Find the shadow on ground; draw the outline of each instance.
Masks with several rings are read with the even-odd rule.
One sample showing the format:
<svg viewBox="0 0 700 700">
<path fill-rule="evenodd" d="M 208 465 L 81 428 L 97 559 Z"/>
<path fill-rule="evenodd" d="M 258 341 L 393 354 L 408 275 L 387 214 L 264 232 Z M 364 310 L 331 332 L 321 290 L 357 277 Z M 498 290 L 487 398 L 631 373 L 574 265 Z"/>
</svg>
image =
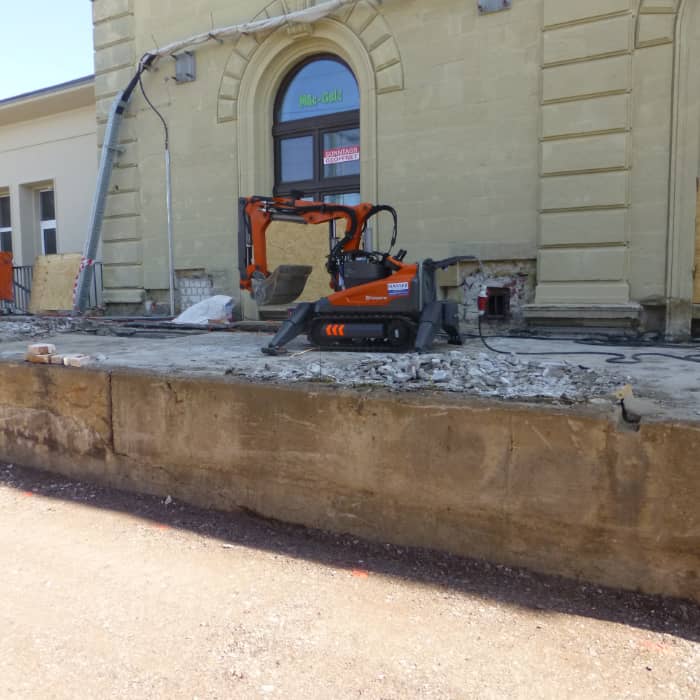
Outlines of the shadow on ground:
<svg viewBox="0 0 700 700">
<path fill-rule="evenodd" d="M 0 464 L 0 485 L 36 495 L 118 512 L 145 519 L 157 525 L 188 531 L 229 544 L 264 550 L 291 557 L 300 558 L 337 568 L 360 569 L 376 575 L 395 577 L 423 585 L 441 588 L 531 610 L 539 615 L 558 614 L 576 615 L 623 624 L 655 632 L 669 634 L 700 642 L 700 605 L 690 601 L 666 598 L 623 591 L 555 576 L 534 573 L 525 569 L 504 566 L 430 550 L 375 543 L 352 536 L 311 529 L 267 519 L 246 511 L 227 513 L 201 509 L 176 501 L 166 504 L 162 498 L 133 494 L 114 489 L 66 479 L 52 473 L 23 467 Z"/>
</svg>

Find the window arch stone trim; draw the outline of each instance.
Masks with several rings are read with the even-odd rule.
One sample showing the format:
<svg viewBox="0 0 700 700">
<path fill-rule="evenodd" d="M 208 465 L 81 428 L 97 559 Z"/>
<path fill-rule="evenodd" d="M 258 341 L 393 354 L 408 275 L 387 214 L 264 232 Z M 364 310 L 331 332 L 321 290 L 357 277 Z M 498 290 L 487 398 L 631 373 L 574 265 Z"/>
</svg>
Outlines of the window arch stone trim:
<svg viewBox="0 0 700 700">
<path fill-rule="evenodd" d="M 404 70 L 397 43 L 384 16 L 371 0 L 359 0 L 341 8 L 330 16 L 331 21 L 344 25 L 361 45 L 368 56 L 372 67 L 373 80 L 377 94 L 381 94 L 404 89 Z M 292 26 L 269 33 L 242 36 L 235 42 L 224 69 L 220 83 L 217 102 L 217 122 L 235 121 L 238 117 L 240 89 L 243 77 L 253 57 L 272 35 L 285 34 L 288 38 L 302 40 L 317 35 L 320 22 L 314 25 Z M 257 20 L 286 14 L 313 4 L 310 0 L 274 0 L 252 19 Z"/>
<path fill-rule="evenodd" d="M 305 36 L 291 35 L 282 29 L 269 36 L 252 56 L 241 79 L 238 95 L 237 132 L 238 180 L 241 193 L 249 194 L 271 192 L 274 185 L 274 153 L 272 132 L 275 98 L 287 74 L 301 61 L 316 54 L 334 54 L 346 62 L 353 72 L 358 82 L 361 106 L 360 111 L 361 195 L 364 201 L 377 201 L 377 89 L 374 66 L 370 55 L 357 35 L 346 25 L 334 19 L 323 19 L 314 25 L 314 34 Z"/>
</svg>

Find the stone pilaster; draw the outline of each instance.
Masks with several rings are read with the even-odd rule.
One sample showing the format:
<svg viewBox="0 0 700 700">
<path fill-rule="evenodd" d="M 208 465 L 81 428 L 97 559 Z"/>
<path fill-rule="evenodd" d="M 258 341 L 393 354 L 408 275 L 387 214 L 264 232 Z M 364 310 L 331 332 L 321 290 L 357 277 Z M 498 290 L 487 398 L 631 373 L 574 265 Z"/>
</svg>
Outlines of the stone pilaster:
<svg viewBox="0 0 700 700">
<path fill-rule="evenodd" d="M 104 263 L 105 302 L 110 303 L 140 303 L 143 298 L 143 250 L 140 221 L 140 183 L 137 133 L 134 117 L 127 114 L 122 124 L 119 141 L 122 150 L 118 156 L 110 183 L 102 232 L 102 255 Z M 95 89 L 98 132 L 98 148 L 102 147 L 107 120 L 112 102 L 133 76 L 137 60 L 135 42 L 134 0 L 94 0 L 93 5 L 95 64 Z"/>
</svg>

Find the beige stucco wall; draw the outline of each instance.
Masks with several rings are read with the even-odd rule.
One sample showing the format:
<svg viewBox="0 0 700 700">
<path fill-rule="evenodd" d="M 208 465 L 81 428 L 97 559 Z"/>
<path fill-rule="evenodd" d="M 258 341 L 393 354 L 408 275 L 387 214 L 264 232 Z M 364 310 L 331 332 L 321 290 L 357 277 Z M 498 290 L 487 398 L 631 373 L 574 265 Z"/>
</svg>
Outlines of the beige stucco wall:
<svg viewBox="0 0 700 700">
<path fill-rule="evenodd" d="M 542 178 L 537 301 L 543 304 L 567 302 L 577 304 L 639 302 L 652 305 L 665 303 L 665 270 L 673 69 L 673 49 L 676 1 L 614 0 L 607 2 L 579 2 L 575 0 L 546 0 L 543 19 L 542 144 Z"/>
<path fill-rule="evenodd" d="M 165 60 L 143 80 L 152 98 L 168 120 L 172 141 L 176 267 L 205 267 L 223 285 L 235 286 L 236 198 L 241 195 L 270 193 L 273 181 L 269 126 L 275 87 L 300 56 L 324 49 L 336 49 L 354 68 L 362 90 L 362 197 L 396 205 L 400 218 L 400 242 L 413 258 L 475 252 L 486 257 L 536 258 L 538 166 L 539 29 L 542 1 L 517 2 L 512 11 L 479 17 L 475 3 L 452 0 L 435 9 L 416 1 L 376 5 L 362 1 L 307 33 L 292 36 L 283 28 L 271 36 L 197 49 L 197 81 L 179 86 L 172 80 L 173 62 Z M 113 181 L 121 183 L 119 194 L 112 195 L 105 227 L 105 258 L 119 264 L 105 273 L 109 299 L 122 302 L 139 300 L 139 289 L 165 288 L 167 280 L 161 124 L 136 94 L 125 131 L 126 150 L 120 168 Z M 249 0 L 237 3 L 214 0 L 196 3 L 183 14 L 164 1 L 98 0 L 94 2 L 98 117 L 103 123 L 114 91 L 127 83 L 136 57 L 159 45 L 209 27 L 211 11 L 216 26 L 251 20 L 263 10 L 269 14 L 283 11 L 281 4 Z M 103 74 L 114 63 L 126 66 Z M 259 70 L 262 81 L 249 79 Z"/>
<path fill-rule="evenodd" d="M 37 118 L 0 124 L 0 192 L 10 193 L 13 231 L 13 250 L 16 264 L 31 265 L 34 257 L 42 252 L 38 222 L 39 216 L 36 188 L 52 184 L 55 192 L 58 253 L 82 252 L 87 231 L 88 221 L 97 172 L 95 111 L 93 106 L 86 106 Z M 33 112 L 41 114 L 41 105 L 36 105 Z"/>
<path fill-rule="evenodd" d="M 490 260 L 537 260 L 536 305 L 589 308 L 598 305 L 672 305 L 692 288 L 691 271 L 678 262 L 675 288 L 671 283 L 669 221 L 676 205 L 669 205 L 673 154 L 685 148 L 685 136 L 675 144 L 672 135 L 679 90 L 675 89 L 683 0 L 517 0 L 510 11 L 480 16 L 475 2 L 448 0 L 440 3 L 359 1 L 311 27 L 250 37 L 197 49 L 197 81 L 175 85 L 173 61 L 165 60 L 144 79 L 148 90 L 168 121 L 172 135 L 176 267 L 203 267 L 214 276 L 220 289 L 235 290 L 235 200 L 240 195 L 270 193 L 273 184 L 272 105 L 278 85 L 297 60 L 318 51 L 334 51 L 352 66 L 361 88 L 362 198 L 390 203 L 400 211 L 400 241 L 412 258 L 473 253 Z M 105 258 L 116 264 L 105 273 L 109 299 L 118 302 L 141 301 L 143 289 L 164 288 L 167 282 L 161 125 L 137 94 L 124 133 L 125 151 L 115 178 L 105 229 Z M 113 94 L 129 80 L 137 57 L 154 47 L 210 28 L 285 13 L 283 2 L 200 0 L 184 13 L 165 0 L 97 0 L 94 4 L 98 109 L 98 121 L 104 123 Z M 298 0 L 285 5 L 296 10 L 310 3 Z"/>
</svg>

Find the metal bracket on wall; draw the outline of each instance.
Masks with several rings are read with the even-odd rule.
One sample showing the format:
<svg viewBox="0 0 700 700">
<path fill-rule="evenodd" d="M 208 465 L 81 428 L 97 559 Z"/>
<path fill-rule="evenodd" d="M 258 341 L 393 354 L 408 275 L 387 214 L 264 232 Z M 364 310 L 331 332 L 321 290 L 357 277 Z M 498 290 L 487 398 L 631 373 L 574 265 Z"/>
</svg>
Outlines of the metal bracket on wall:
<svg viewBox="0 0 700 700">
<path fill-rule="evenodd" d="M 176 72 L 175 79 L 177 83 L 193 82 L 196 78 L 196 66 L 194 53 L 189 51 L 185 51 L 174 56 L 176 68 Z"/>
<path fill-rule="evenodd" d="M 511 9 L 512 5 L 512 0 L 478 0 L 478 9 L 481 14 L 486 14 Z"/>
</svg>

